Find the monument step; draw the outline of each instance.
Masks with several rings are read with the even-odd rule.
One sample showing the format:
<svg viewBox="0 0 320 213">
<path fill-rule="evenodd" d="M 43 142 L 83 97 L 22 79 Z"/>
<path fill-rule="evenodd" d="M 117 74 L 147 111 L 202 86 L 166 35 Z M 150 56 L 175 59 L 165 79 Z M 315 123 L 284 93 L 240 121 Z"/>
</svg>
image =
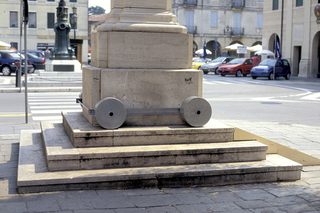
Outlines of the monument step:
<svg viewBox="0 0 320 213">
<path fill-rule="evenodd" d="M 59 76 L 64 77 L 68 76 L 66 77 L 78 77 L 82 78 L 82 72 L 61 72 L 45 71 L 39 71 L 38 74 L 32 74 L 32 76 L 50 77 L 57 77 Z"/>
<path fill-rule="evenodd" d="M 286 181 L 300 180 L 302 165 L 285 158 L 278 155 L 267 155 L 266 160 L 249 162 L 199 164 L 167 166 L 107 169 L 89 170 L 58 171 L 52 172 L 48 171 L 42 141 L 40 130 L 23 130 L 21 133 L 18 170 L 17 185 L 19 193 L 32 193 L 48 191 L 81 190 L 107 189 L 118 188 L 167 187 L 179 187 L 225 185 L 233 184 Z"/>
<path fill-rule="evenodd" d="M 82 82 L 82 77 L 80 76 L 50 76 L 52 77 L 48 76 L 33 76 L 27 80 L 32 81 L 36 81 L 34 82 L 39 81 L 37 82 L 42 81 L 59 81 L 66 82 L 75 81 Z"/>
<path fill-rule="evenodd" d="M 148 126 L 128 127 L 124 126 L 118 129 L 112 130 L 106 130 L 99 126 L 93 126 L 85 119 L 81 112 L 62 112 L 64 127 L 73 145 L 78 148 L 89 147 L 123 146 L 148 145 L 180 144 L 204 143 L 225 142 L 233 141 L 234 128 L 211 119 L 207 124 L 202 127 L 191 127 L 187 125 L 165 126 Z M 52 124 L 46 122 L 41 123 L 43 131 L 53 131 L 56 124 Z"/>
<path fill-rule="evenodd" d="M 27 83 L 29 87 L 81 87 L 82 85 L 82 81 L 57 81 L 51 80 L 53 81 L 28 81 Z M 25 81 L 23 81 L 23 85 L 25 85 Z"/>
<path fill-rule="evenodd" d="M 49 171 L 82 170 L 95 169 L 116 168 L 140 167 L 196 164 L 211 163 L 234 162 L 254 161 L 265 160 L 268 147 L 265 145 L 256 141 L 246 141 L 215 143 L 170 144 L 164 145 L 134 146 L 107 147 L 85 148 L 74 148 L 62 124 L 54 123 L 54 129 L 49 130 L 43 127 L 42 135 L 47 162 Z"/>
</svg>

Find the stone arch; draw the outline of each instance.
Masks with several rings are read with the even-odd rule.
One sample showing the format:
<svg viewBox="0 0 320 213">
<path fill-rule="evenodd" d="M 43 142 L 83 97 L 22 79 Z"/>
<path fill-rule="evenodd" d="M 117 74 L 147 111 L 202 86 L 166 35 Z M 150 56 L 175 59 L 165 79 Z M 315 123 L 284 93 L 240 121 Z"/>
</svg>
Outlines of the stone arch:
<svg viewBox="0 0 320 213">
<path fill-rule="evenodd" d="M 252 47 L 258 45 L 262 45 L 262 42 L 261 41 L 257 41 L 255 42 L 251 45 Z M 254 52 L 250 52 L 250 57 L 252 58 L 254 56 Z M 261 56 L 259 56 L 259 57 L 261 61 Z"/>
<path fill-rule="evenodd" d="M 257 41 L 253 43 L 252 46 L 261 45 L 262 45 L 262 42 L 261 41 Z"/>
<path fill-rule="evenodd" d="M 276 39 L 276 36 L 279 43 L 280 48 L 281 46 L 281 42 L 278 35 L 275 33 L 273 34 L 269 37 L 268 47 L 268 51 L 269 50 L 273 52 L 276 52 L 274 51 L 275 47 L 275 37 Z M 276 54 L 276 58 L 277 56 L 278 58 L 277 53 L 274 53 Z"/>
<path fill-rule="evenodd" d="M 312 41 L 311 58 L 311 68 L 310 73 L 307 74 L 307 77 L 319 77 L 320 79 L 320 31 L 318 31 L 314 36 Z"/>
<path fill-rule="evenodd" d="M 198 50 L 198 46 L 196 42 L 194 40 L 193 42 L 193 56 L 195 56 L 195 52 Z"/>
<path fill-rule="evenodd" d="M 242 45 L 244 44 L 240 41 L 234 41 L 232 42 L 228 45 L 232 45 L 238 43 Z"/>
<path fill-rule="evenodd" d="M 228 51 L 228 55 L 232 57 L 236 57 L 235 58 L 239 56 L 237 53 L 237 51 Z M 231 42 L 229 45 L 229 46 L 237 43 L 242 45 L 244 44 L 240 41 L 236 41 L 238 40 Z M 240 54 L 240 57 L 244 56 L 242 55 L 244 54 Z"/>
<path fill-rule="evenodd" d="M 220 56 L 221 48 L 221 46 L 219 42 L 216 42 L 214 40 L 209 40 L 211 41 L 207 42 L 206 46 L 208 50 L 210 50 L 212 53 L 211 57 L 212 59 L 216 58 Z M 215 44 L 216 43 L 217 47 L 217 55 L 215 52 L 215 48 L 214 50 Z"/>
</svg>

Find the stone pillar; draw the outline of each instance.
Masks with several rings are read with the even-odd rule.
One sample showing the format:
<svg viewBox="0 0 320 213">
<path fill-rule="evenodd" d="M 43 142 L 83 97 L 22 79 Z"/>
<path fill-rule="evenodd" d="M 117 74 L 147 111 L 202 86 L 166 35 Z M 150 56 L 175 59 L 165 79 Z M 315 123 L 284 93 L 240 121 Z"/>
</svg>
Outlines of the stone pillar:
<svg viewBox="0 0 320 213">
<path fill-rule="evenodd" d="M 191 96 L 202 97 L 202 72 L 192 69 L 192 58 L 193 36 L 187 33 L 187 29 L 176 22 L 177 18 L 171 11 L 171 0 L 111 0 L 112 9 L 105 22 L 92 35 L 92 66 L 84 67 L 83 72 L 83 104 L 89 108 L 93 108 L 98 101 L 107 97 L 114 97 L 120 100 L 127 109 L 146 109 L 179 108 L 184 100 Z M 135 126 L 176 125 L 184 123 L 179 115 L 161 115 L 128 115 L 125 122 L 126 126 Z M 93 116 L 88 115 L 88 110 L 84 108 L 83 114 L 92 125 L 97 123 Z"/>
<path fill-rule="evenodd" d="M 304 15 L 305 13 L 302 33 L 303 37 L 302 42 L 301 56 L 301 59 L 299 67 L 299 77 L 316 77 L 316 73 L 315 72 L 312 76 L 311 64 L 310 55 L 311 53 L 310 48 L 313 40 L 311 39 L 310 38 L 311 18 L 312 16 L 306 14 L 310 14 L 311 2 L 312 1 L 305 1 L 304 4 Z"/>
</svg>

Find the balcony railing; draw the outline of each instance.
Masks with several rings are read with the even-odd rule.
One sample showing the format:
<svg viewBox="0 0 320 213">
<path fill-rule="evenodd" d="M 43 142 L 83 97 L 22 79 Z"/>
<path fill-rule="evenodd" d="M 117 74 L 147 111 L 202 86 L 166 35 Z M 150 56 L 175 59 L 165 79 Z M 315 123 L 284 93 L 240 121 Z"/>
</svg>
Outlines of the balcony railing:
<svg viewBox="0 0 320 213">
<path fill-rule="evenodd" d="M 244 8 L 245 6 L 245 0 L 233 0 L 233 4 L 232 7 L 235 8 Z"/>
<path fill-rule="evenodd" d="M 185 25 L 185 26 L 187 29 L 187 33 L 192 34 L 196 34 L 197 32 L 197 26 L 191 26 Z"/>
<path fill-rule="evenodd" d="M 244 34 L 244 28 L 232 28 L 231 35 L 236 36 L 243 36 Z"/>
<path fill-rule="evenodd" d="M 199 0 L 184 0 L 183 4 L 187 6 L 196 6 L 198 1 Z"/>
</svg>

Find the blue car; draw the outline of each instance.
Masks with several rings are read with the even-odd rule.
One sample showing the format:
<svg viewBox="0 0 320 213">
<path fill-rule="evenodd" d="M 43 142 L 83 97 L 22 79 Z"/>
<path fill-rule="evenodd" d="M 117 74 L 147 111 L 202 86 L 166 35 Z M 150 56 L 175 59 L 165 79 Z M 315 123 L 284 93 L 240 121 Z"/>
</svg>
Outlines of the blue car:
<svg viewBox="0 0 320 213">
<path fill-rule="evenodd" d="M 273 73 L 274 65 L 276 62 L 275 73 L 275 77 L 283 76 L 287 80 L 289 80 L 291 75 L 291 70 L 290 65 L 288 61 L 284 59 L 280 59 L 282 60 L 268 58 L 268 59 L 263 60 L 259 65 L 252 68 L 250 72 L 251 77 L 254 79 L 255 79 L 258 77 L 268 77 L 269 80 L 273 79 Z"/>
<path fill-rule="evenodd" d="M 4 51 L 1 50 L 0 53 L 0 70 L 4 76 L 10 76 L 12 72 L 13 73 L 17 72 L 20 67 L 20 57 L 16 52 Z M 28 60 L 27 70 L 28 68 L 28 73 L 33 73 L 34 71 L 34 69 L 31 62 L 29 61 Z M 24 72 L 24 60 L 23 58 L 22 65 L 22 75 Z"/>
</svg>

